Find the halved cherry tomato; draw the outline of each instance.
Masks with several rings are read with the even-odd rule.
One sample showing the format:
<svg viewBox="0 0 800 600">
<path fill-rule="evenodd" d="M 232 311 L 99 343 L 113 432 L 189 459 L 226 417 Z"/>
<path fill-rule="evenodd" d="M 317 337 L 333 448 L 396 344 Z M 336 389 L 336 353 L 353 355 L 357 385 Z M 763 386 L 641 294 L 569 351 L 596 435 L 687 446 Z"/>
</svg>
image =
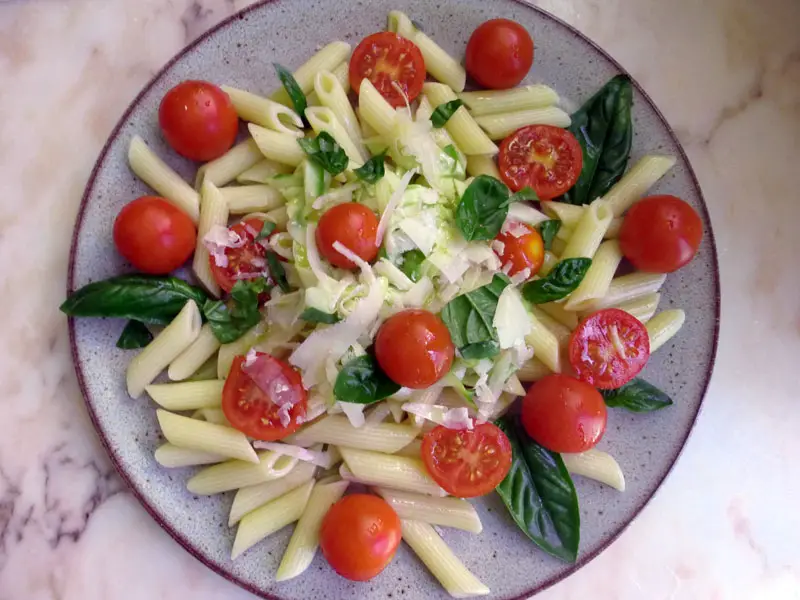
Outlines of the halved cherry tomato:
<svg viewBox="0 0 800 600">
<path fill-rule="evenodd" d="M 257 352 L 252 363 L 248 365 L 245 356 L 235 356 L 223 389 L 222 404 L 223 413 L 233 427 L 250 437 L 261 440 L 270 441 L 280 439 L 296 431 L 301 425 L 299 421 L 306 414 L 307 394 L 302 382 L 300 374 L 288 364 L 268 354 Z"/>
<path fill-rule="evenodd" d="M 269 278 L 269 272 L 266 257 L 267 250 L 266 245 L 269 237 L 256 241 L 256 239 L 264 225 L 264 220 L 256 218 L 252 218 L 230 226 L 230 231 L 236 234 L 238 240 L 233 247 L 224 247 L 225 258 L 221 261 L 212 254 L 209 259 L 212 275 L 221 288 L 229 293 L 237 281 L 259 275 Z"/>
<path fill-rule="evenodd" d="M 369 79 L 389 104 L 395 107 L 406 106 L 406 99 L 411 103 L 420 94 L 426 75 L 425 63 L 421 51 L 414 43 L 392 32 L 379 32 L 364 38 L 355 49 L 350 60 L 349 77 L 351 88 L 359 93 L 361 82 L 364 78 Z"/>
<path fill-rule="evenodd" d="M 382 324 L 375 338 L 375 355 L 380 366 L 391 379 L 402 386 L 417 389 L 426 388 L 440 379 L 449 371 L 454 359 L 455 349 L 448 329 L 438 316 L 428 311 L 419 309 L 408 309 L 393 315 Z"/>
<path fill-rule="evenodd" d="M 379 222 L 374 212 L 365 206 L 354 202 L 349 202 L 334 206 L 326 211 L 322 216 L 319 221 L 315 237 L 318 248 L 323 257 L 334 266 L 345 269 L 355 269 L 357 265 L 333 248 L 333 244 L 337 241 L 367 262 L 373 261 L 377 256 L 379 249 L 376 243 L 378 226 Z"/>
<path fill-rule="evenodd" d="M 514 191 L 518 191 L 527 186 L 533 188 L 541 200 L 549 200 L 561 195 L 573 186 L 581 173 L 583 158 L 581 146 L 575 137 L 567 130 L 549 125 L 530 125 L 518 129 L 502 142 L 498 161 L 502 180 Z"/>
<path fill-rule="evenodd" d="M 684 201 L 672 195 L 660 195 L 643 199 L 633 205 L 626 214 L 620 232 L 619 241 L 622 252 L 637 269 L 650 272 L 663 273 L 673 272 L 690 262 L 695 255 L 702 239 L 702 222 L 696 211 Z"/>
<path fill-rule="evenodd" d="M 169 273 L 186 262 L 194 250 L 196 243 L 196 230 L 194 224 L 188 215 L 161 197 L 143 196 L 125 205 L 116 218 L 113 230 L 113 238 L 118 251 L 137 269 L 146 273 L 161 275 Z"/>
<path fill-rule="evenodd" d="M 465 62 L 467 73 L 483 87 L 494 89 L 505 89 L 514 87 L 522 81 L 532 66 L 534 53 L 533 41 L 526 29 L 514 21 L 506 19 L 493 19 L 483 23 L 472 34 L 467 44 Z"/>
<path fill-rule="evenodd" d="M 572 333 L 569 343 L 569 355 L 570 363 L 579 379 L 601 389 L 615 389 L 630 381 L 643 369 L 650 355 L 650 346 L 648 333 L 644 325 L 632 315 L 622 310 L 613 308 L 598 311 L 583 319 Z"/>
<path fill-rule="evenodd" d="M 324 517 L 320 530 L 319 543 L 323 554 L 331 566 L 340 575 L 353 581 L 366 581 L 378 575 L 391 561 L 401 540 L 401 526 L 400 519 L 388 503 L 379 497 L 365 494 L 351 494 L 343 498 L 333 505 Z"/>
<path fill-rule="evenodd" d="M 590 385 L 575 378 L 560 374 L 551 374 L 536 382 L 528 391 L 523 401 L 522 410 L 522 423 L 529 436 L 536 442 L 554 452 L 576 453 L 585 451 L 595 446 L 603 436 L 607 420 L 607 411 L 605 403 L 600 393 Z"/>
<path fill-rule="evenodd" d="M 166 140 L 175 151 L 189 159 L 197 161 L 209 161 L 219 157 L 233 146 L 238 130 L 238 116 L 228 95 L 217 86 L 208 82 L 191 80 L 182 82 L 169 90 L 162 100 L 159 109 L 159 124 Z"/>
<path fill-rule="evenodd" d="M 438 426 L 423 436 L 421 448 L 421 455 L 427 470 L 433 480 L 451 495 L 463 498 L 481 496 L 493 491 L 505 477 L 510 469 L 512 460 L 512 451 L 510 443 L 505 433 L 496 426 L 489 422 L 476 425 L 472 430 L 463 429 L 459 430 Z"/>
<path fill-rule="evenodd" d="M 495 251 L 503 266 L 510 264 L 511 268 L 508 274 L 514 275 L 528 269 L 529 277 L 535 275 L 541 268 L 544 258 L 544 245 L 541 235 L 532 227 L 523 223 L 512 223 L 505 233 L 500 233 L 495 239 L 502 244 L 502 252 L 495 246 Z"/>
</svg>

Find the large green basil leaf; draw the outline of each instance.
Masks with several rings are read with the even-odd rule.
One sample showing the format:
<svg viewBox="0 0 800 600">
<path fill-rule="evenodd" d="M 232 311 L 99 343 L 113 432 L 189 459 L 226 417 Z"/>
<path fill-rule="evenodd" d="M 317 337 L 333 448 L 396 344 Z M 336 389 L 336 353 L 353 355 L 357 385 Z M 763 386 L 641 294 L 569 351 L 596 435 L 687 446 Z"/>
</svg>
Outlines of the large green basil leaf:
<svg viewBox="0 0 800 600">
<path fill-rule="evenodd" d="M 431 121 L 434 128 L 442 128 L 458 109 L 463 105 L 463 101 L 457 99 L 441 104 L 436 107 L 431 116 Z"/>
<path fill-rule="evenodd" d="M 129 320 L 122 332 L 116 344 L 119 349 L 138 349 L 147 346 L 153 338 L 153 335 L 145 325 L 139 321 Z"/>
<path fill-rule="evenodd" d="M 401 386 L 392 381 L 380 368 L 375 358 L 369 355 L 363 355 L 349 361 L 338 374 L 334 386 L 334 395 L 339 401 L 363 404 L 370 404 L 391 396 L 400 390 Z"/>
<path fill-rule="evenodd" d="M 140 275 L 124 275 L 89 284 L 72 293 L 60 307 L 61 312 L 73 317 L 110 317 L 130 319 L 150 324 L 168 325 L 189 300 L 194 300 L 201 307 L 207 299 L 206 292 L 175 277 L 159 277 Z"/>
<path fill-rule="evenodd" d="M 349 160 L 346 153 L 328 132 L 322 131 L 314 138 L 302 138 L 298 139 L 298 143 L 311 160 L 318 164 L 326 171 L 332 175 L 337 175 L 346 169 L 349 163 Z"/>
<path fill-rule="evenodd" d="M 307 99 L 301 88 L 290 71 L 284 67 L 277 63 L 272 63 L 284 88 L 292 103 L 294 110 L 301 118 L 307 126 L 307 121 L 305 115 L 305 111 L 307 107 Z"/>
<path fill-rule="evenodd" d="M 608 407 L 620 407 L 635 413 L 651 412 L 672 405 L 673 401 L 667 394 L 651 384 L 641 379 L 637 378 L 619 388 L 611 390 L 600 390 Z"/>
<path fill-rule="evenodd" d="M 581 145 L 583 152 L 583 167 L 575 186 L 563 195 L 559 200 L 578 205 L 587 204 L 604 195 L 624 174 L 630 155 L 633 132 L 631 115 L 632 99 L 632 86 L 628 75 L 618 75 L 613 78 L 577 111 L 571 117 L 572 121 L 568 130 L 573 133 Z"/>
<path fill-rule="evenodd" d="M 354 169 L 354 172 L 360 180 L 373 184 L 385 176 L 385 151 L 372 157 L 364 163 L 364 165 L 358 168 Z"/>
<path fill-rule="evenodd" d="M 583 279 L 591 265 L 592 260 L 588 258 L 568 258 L 560 261 L 547 276 L 541 279 L 529 281 L 522 288 L 523 297 L 532 304 L 540 304 L 562 299 L 577 288 Z"/>
<path fill-rule="evenodd" d="M 269 283 L 263 278 L 249 280 L 240 280 L 236 282 L 231 291 L 227 301 L 218 300 L 216 301 L 208 300 L 203 307 L 203 313 L 207 320 L 215 337 L 223 344 L 230 343 L 238 339 L 261 320 L 262 316 L 259 310 L 259 295 L 270 288 Z"/>
<path fill-rule="evenodd" d="M 496 489 L 520 529 L 537 545 L 550 554 L 565 561 L 575 562 L 580 540 L 580 516 L 577 495 L 570 476 L 559 454 L 547 450 L 529 438 L 515 417 L 507 416 L 496 423 L 506 434 L 512 446 L 512 464 L 508 474 Z"/>
<path fill-rule="evenodd" d="M 506 218 L 510 201 L 508 188 L 496 178 L 486 175 L 479 175 L 470 184 L 465 191 L 456 209 L 456 222 L 466 241 L 485 240 L 492 240 L 498 235 Z"/>
<path fill-rule="evenodd" d="M 493 321 L 499 298 L 501 294 L 510 281 L 505 275 L 497 274 L 490 283 L 470 292 L 458 296 L 449 302 L 441 311 L 441 317 L 450 332 L 452 340 L 457 348 L 463 349 L 472 354 L 472 358 L 487 357 L 491 347 L 483 344 L 497 341 L 497 334 Z"/>
</svg>

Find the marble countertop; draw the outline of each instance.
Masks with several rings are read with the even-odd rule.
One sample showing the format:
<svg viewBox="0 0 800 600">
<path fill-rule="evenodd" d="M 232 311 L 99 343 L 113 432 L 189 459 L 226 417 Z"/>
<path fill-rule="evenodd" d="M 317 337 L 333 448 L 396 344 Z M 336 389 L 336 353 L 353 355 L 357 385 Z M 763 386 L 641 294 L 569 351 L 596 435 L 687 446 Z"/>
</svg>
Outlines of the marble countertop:
<svg viewBox="0 0 800 600">
<path fill-rule="evenodd" d="M 540 0 L 538 4 L 585 32 L 634 74 L 674 126 L 697 172 L 709 206 L 720 253 L 723 297 L 721 338 L 714 376 L 700 419 L 678 465 L 650 505 L 621 538 L 586 568 L 536 598 L 546 600 L 597 598 L 620 600 L 800 600 L 800 522 L 798 518 L 800 433 L 800 268 L 800 188 L 795 180 L 800 146 L 800 4 L 795 0 Z M 249 595 L 206 569 L 160 530 L 122 485 L 101 448 L 85 412 L 69 356 L 66 320 L 56 309 L 63 296 L 71 231 L 83 187 L 101 146 L 128 102 L 165 61 L 193 38 L 252 0 L 1 0 L 0 9 L 0 189 L 0 284 L 5 308 L 0 313 L 0 397 L 5 415 L 0 420 L 0 600 L 251 599 Z"/>
</svg>

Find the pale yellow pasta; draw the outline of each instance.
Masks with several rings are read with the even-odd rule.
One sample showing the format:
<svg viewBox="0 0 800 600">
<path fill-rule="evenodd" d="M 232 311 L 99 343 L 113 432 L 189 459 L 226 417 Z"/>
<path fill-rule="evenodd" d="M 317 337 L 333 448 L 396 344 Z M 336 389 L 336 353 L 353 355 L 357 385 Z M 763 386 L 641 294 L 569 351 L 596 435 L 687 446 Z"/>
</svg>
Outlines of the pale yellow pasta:
<svg viewBox="0 0 800 600">
<path fill-rule="evenodd" d="M 493 140 L 502 140 L 518 129 L 530 125 L 550 125 L 565 128 L 572 124 L 569 114 L 559 108 L 552 106 L 550 107 L 529 109 L 506 113 L 490 114 L 474 117 L 475 122 L 487 133 L 489 138 Z"/>
<path fill-rule="evenodd" d="M 654 315 L 660 301 L 661 293 L 657 293 L 648 294 L 631 301 L 618 304 L 613 308 L 618 308 L 627 312 L 643 323 L 647 323 Z"/>
<path fill-rule="evenodd" d="M 612 214 L 604 200 L 596 200 L 587 207 L 569 239 L 564 250 L 560 255 L 561 259 L 583 257 L 592 258 L 597 250 L 612 219 Z"/>
<path fill-rule="evenodd" d="M 196 246 L 192 264 L 195 275 L 209 293 L 215 297 L 220 297 L 221 290 L 211 270 L 210 259 L 210 254 L 204 239 L 211 229 L 218 226 L 227 227 L 229 213 L 227 204 L 218 188 L 209 181 L 204 181 L 201 190 L 201 207 L 197 233 Z"/>
<path fill-rule="evenodd" d="M 619 237 L 619 233 L 624 219 L 621 217 L 615 217 L 611 222 L 604 236 L 604 239 L 615 239 Z"/>
<path fill-rule="evenodd" d="M 608 453 L 595 449 L 591 449 L 582 453 L 562 453 L 561 456 L 565 466 L 570 473 L 599 481 L 621 492 L 625 492 L 625 480 L 624 475 L 617 461 Z"/>
<path fill-rule="evenodd" d="M 267 332 L 267 323 L 262 320 L 246 332 L 243 336 L 231 343 L 221 345 L 218 355 L 218 361 L 217 374 L 218 378 L 222 380 L 226 378 L 232 363 L 235 356 L 241 355 L 245 355 L 251 347 L 255 345 Z"/>
<path fill-rule="evenodd" d="M 232 214 L 245 214 L 253 212 L 265 212 L 282 206 L 285 202 L 283 195 L 275 188 L 266 184 L 247 185 L 224 187 L 219 189 L 231 215 Z"/>
<path fill-rule="evenodd" d="M 217 357 L 212 357 L 204 363 L 188 380 L 190 382 L 199 382 L 217 379 Z"/>
<path fill-rule="evenodd" d="M 465 104 L 474 117 L 485 115 L 514 112 L 531 109 L 542 108 L 559 104 L 559 98 L 556 92 L 550 87 L 540 84 L 535 84 L 503 90 L 482 90 L 460 93 L 458 96 Z"/>
<path fill-rule="evenodd" d="M 321 106 L 328 108 L 334 115 L 336 119 L 343 127 L 348 136 L 363 157 L 363 143 L 360 126 L 358 120 L 345 90 L 334 74 L 328 71 L 321 71 L 316 75 L 314 86 Z"/>
<path fill-rule="evenodd" d="M 465 107 L 461 106 L 453 114 L 444 126 L 460 149 L 467 155 L 493 155 L 498 153 L 498 148 L 486 135 L 469 114 Z M 423 92 L 434 109 L 444 103 L 457 99 L 452 89 L 447 85 L 440 83 L 426 83 L 423 87 Z"/>
<path fill-rule="evenodd" d="M 650 340 L 650 353 L 654 352 L 676 335 L 683 325 L 685 321 L 685 312 L 680 309 L 669 309 L 661 312 L 652 317 L 646 324 L 646 326 Z"/>
<path fill-rule="evenodd" d="M 611 282 L 622 259 L 622 254 L 619 244 L 616 240 L 609 240 L 601 243 L 594 256 L 590 267 L 579 285 L 569 296 L 564 306 L 565 310 L 572 311 L 582 310 L 584 302 L 604 297 L 607 293 Z"/>
<path fill-rule="evenodd" d="M 666 278 L 666 274 L 660 274 L 637 272 L 614 278 L 609 286 L 608 292 L 601 298 L 588 301 L 582 310 L 591 312 L 605 308 L 617 306 L 622 303 L 628 302 L 659 291 Z"/>
<path fill-rule="evenodd" d="M 466 168 L 467 164 L 467 156 L 461 150 L 444 127 L 430 129 L 430 133 L 439 148 L 443 149 L 452 146 L 455 150 L 460 164 Z M 425 95 L 421 97 L 415 116 L 415 120 L 426 119 L 430 119 L 432 114 L 433 108 Z"/>
<path fill-rule="evenodd" d="M 400 518 L 420 521 L 434 525 L 451 527 L 477 534 L 482 532 L 482 525 L 479 517 L 472 504 L 462 498 L 444 497 L 437 497 L 381 487 L 376 490 L 394 510 Z"/>
<path fill-rule="evenodd" d="M 196 410 L 192 415 L 193 418 L 200 419 L 212 423 L 229 427 L 233 427 L 220 407 L 207 407 Z"/>
<path fill-rule="evenodd" d="M 168 201 L 186 213 L 196 224 L 199 218 L 199 197 L 196 191 L 187 183 L 172 169 L 150 150 L 140 136 L 136 135 L 131 138 L 128 153 L 128 161 L 131 169 L 140 179 Z"/>
<path fill-rule="evenodd" d="M 575 227 L 582 217 L 585 211 L 583 206 L 574 205 L 563 202 L 555 201 L 546 201 L 541 203 L 542 210 L 549 216 L 562 221 L 562 227 Z"/>
<path fill-rule="evenodd" d="M 232 460 L 208 467 L 200 471 L 187 481 L 187 488 L 191 493 L 199 495 L 211 495 L 258 484 L 280 478 L 288 474 L 297 463 L 297 459 L 284 455 L 280 455 L 269 450 L 258 452 L 258 463 L 253 463 L 240 460 Z"/>
<path fill-rule="evenodd" d="M 179 447 L 169 443 L 165 443 L 157 448 L 154 455 L 157 462 L 162 466 L 166 468 L 178 468 L 211 464 L 225 461 L 226 457 L 210 452 Z"/>
<path fill-rule="evenodd" d="M 403 456 L 415 458 L 420 458 L 421 454 L 421 439 L 415 439 L 410 443 L 394 454 L 398 456 Z"/>
<path fill-rule="evenodd" d="M 500 174 L 496 163 L 493 156 L 489 155 L 471 155 L 467 157 L 466 170 L 469 176 L 476 177 L 480 175 L 487 175 L 500 180 Z"/>
<path fill-rule="evenodd" d="M 314 85 L 314 78 L 319 71 L 325 70 L 330 71 L 336 68 L 346 60 L 350 52 L 350 44 L 340 41 L 335 41 L 324 47 L 293 73 L 293 77 L 305 95 L 311 92 Z M 290 107 L 291 101 L 285 89 L 282 87 L 270 97 L 275 100 Z"/>
<path fill-rule="evenodd" d="M 251 123 L 248 128 L 252 136 L 259 148 L 262 154 L 267 158 L 277 162 L 295 167 L 299 165 L 305 158 L 305 154 L 299 144 L 296 136 L 284 133 L 279 133 Z"/>
<path fill-rule="evenodd" d="M 557 256 L 561 256 L 566 248 L 566 242 L 557 238 L 553 240 L 551 248 L 552 252 Z"/>
<path fill-rule="evenodd" d="M 258 456 L 243 433 L 235 429 L 175 414 L 158 408 L 157 417 L 162 431 L 168 442 L 180 447 L 209 452 L 223 456 L 254 463 L 258 463 Z"/>
<path fill-rule="evenodd" d="M 525 338 L 527 344 L 531 346 L 534 350 L 534 356 L 548 367 L 552 372 L 561 373 L 560 356 L 560 345 L 559 340 L 555 334 L 549 329 L 533 314 L 531 314 L 531 330 Z"/>
<path fill-rule="evenodd" d="M 352 426 L 346 417 L 338 415 L 329 415 L 293 435 L 293 440 L 302 445 L 317 443 L 323 443 L 388 453 L 396 452 L 412 441 L 417 436 L 417 430 L 411 426 L 392 423 L 369 424 L 357 428 Z"/>
<path fill-rule="evenodd" d="M 621 216 L 630 206 L 643 197 L 646 192 L 675 164 L 676 160 L 673 156 L 649 155 L 641 158 L 603 197 L 608 203 L 609 207 L 615 217 Z"/>
<path fill-rule="evenodd" d="M 191 345 L 198 336 L 202 325 L 200 312 L 195 302 L 190 299 L 168 326 L 163 329 L 129 364 L 126 373 L 127 392 L 132 398 L 138 398 L 149 384 L 176 358 Z"/>
<path fill-rule="evenodd" d="M 569 227 L 561 226 L 558 230 L 556 234 L 555 239 L 561 240 L 566 243 L 574 233 L 574 229 Z"/>
<path fill-rule="evenodd" d="M 547 303 L 539 304 L 536 306 L 551 317 L 571 330 L 578 326 L 578 318 L 575 312 L 566 310 L 563 303 L 555 302 L 551 302 Z"/>
<path fill-rule="evenodd" d="M 221 398 L 224 381 L 216 380 L 195 381 L 176 383 L 152 384 L 145 387 L 145 391 L 160 407 L 172 411 L 179 411 L 194 410 L 209 407 L 218 407 L 221 403 Z"/>
<path fill-rule="evenodd" d="M 191 345 L 187 348 L 174 360 L 170 364 L 168 368 L 168 377 L 173 381 L 182 381 L 189 378 L 210 358 L 219 350 L 220 343 L 211 329 L 210 325 L 207 323 L 202 327 L 198 336 Z"/>
<path fill-rule="evenodd" d="M 368 125 L 380 135 L 390 135 L 395 125 L 396 119 L 396 114 L 394 109 L 383 97 L 377 90 L 368 78 L 364 78 L 360 84 L 359 93 L 359 115 L 362 122 L 362 128 L 364 123 Z"/>
<path fill-rule="evenodd" d="M 233 147 L 220 157 L 203 165 L 198 169 L 195 179 L 195 189 L 200 190 L 204 181 L 208 181 L 218 187 L 226 185 L 257 164 L 264 158 L 253 139 L 247 139 Z"/>
<path fill-rule="evenodd" d="M 553 334 L 557 340 L 560 347 L 564 348 L 568 342 L 572 331 L 566 326 L 543 311 L 536 305 L 531 305 L 530 311 L 538 322 Z M 536 352 L 534 347 L 534 354 Z"/>
<path fill-rule="evenodd" d="M 547 276 L 558 263 L 558 258 L 554 252 L 550 251 L 545 251 L 544 256 L 542 267 L 540 268 L 539 275 L 543 277 Z"/>
<path fill-rule="evenodd" d="M 526 362 L 516 373 L 519 380 L 523 382 L 527 382 L 536 381 L 554 372 L 536 357 Z"/>
<path fill-rule="evenodd" d="M 250 184 L 267 184 L 271 183 L 274 176 L 284 174 L 289 174 L 293 170 L 291 166 L 284 164 L 265 158 L 259 149 L 258 153 L 261 160 L 253 166 L 240 174 L 236 178 L 237 183 L 245 185 Z"/>
<path fill-rule="evenodd" d="M 332 109 L 325 106 L 319 106 L 306 108 L 305 115 L 315 133 L 319 134 L 324 131 L 331 135 L 334 139 L 345 152 L 350 160 L 350 169 L 361 166 L 366 160 L 356 144 L 350 137 L 345 127 L 340 123 Z"/>
<path fill-rule="evenodd" d="M 240 488 L 235 495 L 229 515 L 229 527 L 238 523 L 244 515 L 306 483 L 314 477 L 317 467 L 311 463 L 300 460 L 297 465 L 287 474 L 281 478 L 270 480 L 260 484 Z"/>
<path fill-rule="evenodd" d="M 297 113 L 285 105 L 249 92 L 228 86 L 221 87 L 229 96 L 239 117 L 246 122 L 254 123 L 263 127 L 298 137 L 302 137 L 303 121 Z"/>
<path fill-rule="evenodd" d="M 354 479 L 364 484 L 404 490 L 437 496 L 447 496 L 446 492 L 431 479 L 420 459 L 393 455 L 344 447 L 338 447 L 346 464 L 339 469 L 344 479 Z"/>
</svg>

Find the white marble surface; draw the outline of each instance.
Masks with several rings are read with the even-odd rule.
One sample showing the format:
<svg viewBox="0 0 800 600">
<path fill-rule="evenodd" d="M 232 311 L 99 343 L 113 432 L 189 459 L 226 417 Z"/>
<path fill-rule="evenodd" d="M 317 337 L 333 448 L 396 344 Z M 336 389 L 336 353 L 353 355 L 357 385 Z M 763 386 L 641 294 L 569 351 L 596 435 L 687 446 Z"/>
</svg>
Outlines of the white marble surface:
<svg viewBox="0 0 800 600">
<path fill-rule="evenodd" d="M 539 596 L 544 600 L 610 599 L 629 600 L 800 600 L 800 472 L 796 465 L 800 450 L 800 268 L 800 196 L 797 170 L 800 142 L 800 3 L 793 0 L 543 0 L 539 4 L 577 27 L 609 51 L 638 78 L 674 126 L 695 167 L 709 205 L 720 252 L 723 290 L 722 334 L 714 378 L 701 417 L 676 470 L 644 513 L 614 545 L 582 571 Z M 197 35 L 251 0 L 6 0 L 0 3 L 0 240 L 1 298 L 0 341 L 0 600 L 248 599 L 253 597 L 205 569 L 155 525 L 122 486 L 101 449 L 85 413 L 69 358 L 66 320 L 56 309 L 63 295 L 70 235 L 82 189 L 96 156 L 113 125 L 135 93 L 166 60 Z"/>
</svg>

